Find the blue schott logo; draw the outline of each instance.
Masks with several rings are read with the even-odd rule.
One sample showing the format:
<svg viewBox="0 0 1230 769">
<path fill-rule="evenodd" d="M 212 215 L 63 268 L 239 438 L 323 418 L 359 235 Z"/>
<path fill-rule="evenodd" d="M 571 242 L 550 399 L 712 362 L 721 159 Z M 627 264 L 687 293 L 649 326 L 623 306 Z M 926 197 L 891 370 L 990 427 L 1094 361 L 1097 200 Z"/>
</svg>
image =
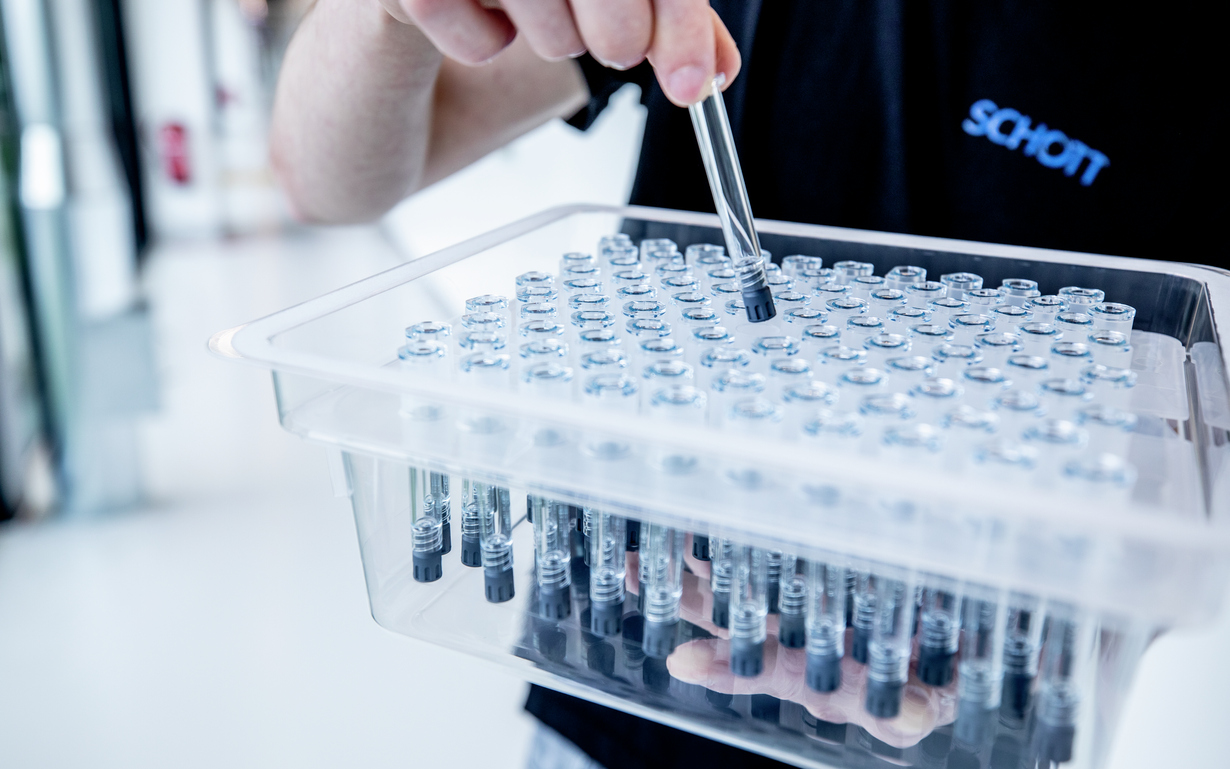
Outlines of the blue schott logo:
<svg viewBox="0 0 1230 769">
<path fill-rule="evenodd" d="M 1043 122 L 1031 128 L 1031 118 L 1012 108 L 1000 108 L 992 101 L 984 99 L 976 102 L 970 107 L 970 117 L 962 121 L 964 131 L 973 136 L 985 136 L 994 143 L 1016 151 L 1024 142 L 1024 154 L 1037 159 L 1043 166 L 1050 168 L 1062 168 L 1066 176 L 1075 176 L 1084 161 L 1089 160 L 1079 181 L 1086 187 L 1093 183 L 1101 169 L 1111 164 L 1107 156 L 1058 130 L 1051 129 Z"/>
</svg>

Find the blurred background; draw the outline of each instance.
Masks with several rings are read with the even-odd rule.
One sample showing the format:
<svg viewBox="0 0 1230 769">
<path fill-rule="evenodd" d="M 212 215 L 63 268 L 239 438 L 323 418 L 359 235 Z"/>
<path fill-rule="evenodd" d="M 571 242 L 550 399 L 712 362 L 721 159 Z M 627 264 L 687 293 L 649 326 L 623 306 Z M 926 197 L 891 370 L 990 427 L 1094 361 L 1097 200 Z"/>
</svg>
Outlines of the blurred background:
<svg viewBox="0 0 1230 769">
<path fill-rule="evenodd" d="M 332 495 L 323 451 L 280 431 L 267 373 L 212 359 L 204 347 L 209 336 L 550 206 L 570 202 L 624 203 L 630 188 L 644 115 L 633 86 L 617 95 L 596 126 L 582 134 L 556 120 L 400 205 L 379 223 L 362 227 L 315 229 L 293 224 L 269 168 L 266 126 L 281 54 L 311 0 L 0 0 L 0 522 L 0 744 L 4 767 L 268 766 L 521 765 L 534 723 L 519 710 L 525 685 L 462 656 L 386 633 L 370 619 L 349 505 Z M 1122 724 L 1113 766 L 1201 765 L 1225 709 L 1194 706 L 1230 688 L 1230 665 L 1190 667 L 1225 655 L 1230 623 L 1168 636 L 1149 649 Z M 461 741 L 477 724 L 485 739 Z"/>
</svg>

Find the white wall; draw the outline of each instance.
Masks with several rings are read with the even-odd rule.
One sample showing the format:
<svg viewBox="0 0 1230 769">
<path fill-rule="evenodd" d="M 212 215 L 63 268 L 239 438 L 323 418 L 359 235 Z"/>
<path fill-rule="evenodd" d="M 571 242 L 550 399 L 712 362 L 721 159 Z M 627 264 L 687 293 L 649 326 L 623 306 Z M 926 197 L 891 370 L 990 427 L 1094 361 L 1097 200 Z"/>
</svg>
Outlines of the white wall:
<svg viewBox="0 0 1230 769">
<path fill-rule="evenodd" d="M 386 230 L 408 258 L 420 256 L 553 206 L 581 202 L 621 205 L 627 202 L 634 176 L 645 116 L 636 87 L 626 87 L 612 99 L 609 107 L 586 133 L 578 131 L 559 120 L 550 122 L 460 172 L 409 198 L 385 217 Z"/>
<path fill-rule="evenodd" d="M 207 235 L 217 232 L 221 213 L 217 191 L 216 152 L 212 136 L 213 98 L 205 31 L 205 0 L 124 0 L 123 9 L 129 55 L 135 112 L 141 145 L 147 194 L 147 212 L 154 231 L 159 234 L 186 235 Z M 158 152 L 158 129 L 169 122 L 183 123 L 188 130 L 194 179 L 190 185 L 176 185 L 164 175 Z"/>
</svg>

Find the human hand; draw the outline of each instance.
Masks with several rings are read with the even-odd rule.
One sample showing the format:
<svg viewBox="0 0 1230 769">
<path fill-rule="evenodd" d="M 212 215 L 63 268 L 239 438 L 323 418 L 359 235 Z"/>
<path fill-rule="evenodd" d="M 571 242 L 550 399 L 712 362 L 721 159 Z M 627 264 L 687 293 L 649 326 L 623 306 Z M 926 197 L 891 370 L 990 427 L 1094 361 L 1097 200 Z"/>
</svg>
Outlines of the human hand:
<svg viewBox="0 0 1230 769">
<path fill-rule="evenodd" d="M 724 73 L 727 85 L 735 79 L 742 64 L 734 39 L 706 0 L 479 0 L 378 0 L 394 19 L 416 26 L 443 54 L 466 65 L 484 65 L 508 46 L 518 34 L 523 34 L 531 48 L 543 59 L 560 60 L 590 52 L 597 60 L 612 68 L 627 69 L 647 58 L 654 67 L 663 90 L 671 102 L 684 107 L 706 96 L 716 72 Z"/>
<path fill-rule="evenodd" d="M 718 638 L 689 641 L 680 645 L 666 661 L 671 676 L 685 683 L 694 684 L 725 694 L 764 694 L 798 703 L 819 719 L 835 723 L 852 723 L 865 729 L 874 737 L 893 747 L 906 748 L 916 744 L 937 728 L 955 720 L 957 703 L 956 680 L 944 687 L 931 687 L 922 683 L 912 669 L 904 691 L 899 715 L 891 719 L 874 718 L 866 712 L 867 667 L 853 660 L 850 648 L 851 638 L 847 631 L 846 652 L 842 660 L 842 684 L 835 692 L 825 693 L 814 692 L 805 682 L 806 650 L 781 647 L 777 637 L 778 615 L 768 616 L 768 635 L 764 647 L 764 666 L 761 675 L 749 678 L 734 676 L 730 669 L 729 631 L 712 624 L 712 595 L 709 584 L 709 563 L 691 558 L 690 536 L 684 550 L 690 572 L 683 575 L 683 593 L 680 606 L 681 619 L 703 628 Z M 628 589 L 634 593 L 640 588 L 636 577 L 639 561 L 636 553 L 628 553 Z"/>
</svg>

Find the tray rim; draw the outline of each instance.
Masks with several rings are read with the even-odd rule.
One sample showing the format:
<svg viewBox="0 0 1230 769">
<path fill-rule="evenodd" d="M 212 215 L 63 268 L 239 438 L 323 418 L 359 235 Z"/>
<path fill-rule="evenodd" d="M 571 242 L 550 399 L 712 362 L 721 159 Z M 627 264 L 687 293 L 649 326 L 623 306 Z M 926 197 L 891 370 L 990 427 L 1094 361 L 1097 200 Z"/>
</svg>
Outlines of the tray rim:
<svg viewBox="0 0 1230 769">
<path fill-rule="evenodd" d="M 458 384 L 414 379 L 391 367 L 357 363 L 276 346 L 271 340 L 277 335 L 421 277 L 510 240 L 573 215 L 594 213 L 676 224 L 719 227 L 717 215 L 634 206 L 616 206 L 580 203 L 550 208 L 256 320 L 213 334 L 208 349 L 222 358 L 272 369 L 277 374 L 299 375 L 355 387 L 442 398 L 456 405 L 492 407 L 506 414 L 612 432 L 642 440 L 659 440 L 648 423 L 590 411 L 576 405 L 536 402 L 513 393 L 483 391 Z M 1031 260 L 1177 275 L 1200 282 L 1205 288 L 1223 367 L 1227 357 L 1216 311 L 1222 306 L 1230 307 L 1230 271 L 1208 266 L 1122 257 L 758 219 L 762 232 L 897 247 L 920 248 L 988 257 Z M 1230 553 L 1230 526 L 1208 517 L 1194 523 L 1161 516 L 1123 516 L 1120 511 L 1089 509 L 1080 512 L 1081 526 L 1104 526 L 1135 537 L 1176 539 L 1195 550 Z M 1039 493 L 1001 501 L 996 507 L 1015 509 L 1022 515 L 1073 525 L 1071 514 L 1060 505 L 1037 503 L 1063 499 L 1057 494 Z M 775 441 L 742 439 L 740 444 L 792 472 L 807 471 L 812 452 L 801 462 L 783 458 Z M 672 444 L 708 455 L 723 441 L 706 429 L 685 430 Z M 871 485 L 882 481 L 865 462 L 839 462 L 842 476 L 853 483 Z M 906 478 L 922 491 L 936 483 L 921 473 L 908 473 Z M 365 453 L 364 449 L 317 434 L 305 437 Z"/>
</svg>

